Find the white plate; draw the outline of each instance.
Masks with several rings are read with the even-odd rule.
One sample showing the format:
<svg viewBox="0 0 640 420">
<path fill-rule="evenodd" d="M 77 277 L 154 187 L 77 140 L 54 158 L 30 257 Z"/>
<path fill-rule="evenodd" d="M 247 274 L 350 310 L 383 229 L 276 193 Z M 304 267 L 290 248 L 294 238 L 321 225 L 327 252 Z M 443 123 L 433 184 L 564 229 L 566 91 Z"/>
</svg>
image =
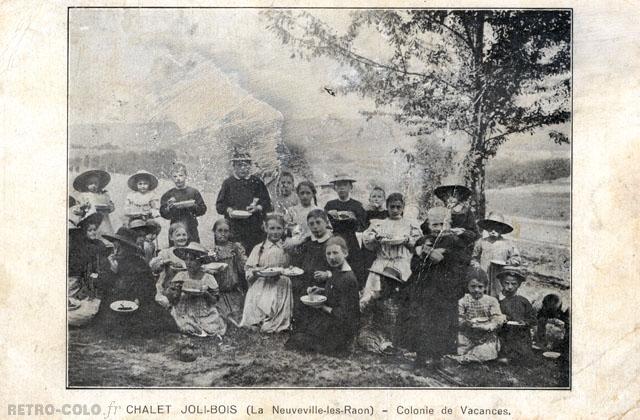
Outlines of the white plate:
<svg viewBox="0 0 640 420">
<path fill-rule="evenodd" d="M 236 219 L 245 219 L 251 217 L 252 213 L 242 210 L 234 210 L 230 212 L 230 217 Z"/>
<path fill-rule="evenodd" d="M 286 276 L 299 276 L 303 274 L 304 274 L 304 270 L 300 269 L 302 268 L 294 267 L 290 267 L 285 269 L 284 269 L 282 274 Z"/>
<path fill-rule="evenodd" d="M 258 272 L 258 275 L 262 277 L 276 277 L 282 274 L 284 270 L 282 268 L 278 267 L 270 267 L 272 268 L 267 268 L 262 270 Z"/>
<path fill-rule="evenodd" d="M 493 264 L 501 266 L 505 266 L 508 264 L 505 261 L 501 260 L 494 260 L 496 259 L 492 260 L 491 259 L 490 263 Z"/>
<path fill-rule="evenodd" d="M 561 353 L 549 351 L 543 353 L 543 356 L 546 358 L 552 359 L 556 359 L 560 357 L 561 355 Z"/>
<path fill-rule="evenodd" d="M 187 287 L 183 287 L 182 290 L 182 292 L 193 295 L 200 295 L 204 294 L 204 291 L 201 289 L 191 288 Z"/>
<path fill-rule="evenodd" d="M 214 262 L 206 264 L 201 267 L 205 269 L 213 271 L 220 271 L 225 269 L 229 266 L 228 265 L 227 263 L 215 262 Z"/>
<path fill-rule="evenodd" d="M 381 244 L 396 246 L 397 245 L 401 245 L 405 243 L 407 239 L 408 238 L 405 237 L 401 238 L 382 238 L 380 241 Z"/>
<path fill-rule="evenodd" d="M 489 322 L 490 319 L 487 317 L 475 317 L 477 318 L 472 318 L 470 321 L 473 323 L 484 323 Z"/>
<path fill-rule="evenodd" d="M 118 312 L 127 313 L 133 312 L 138 309 L 138 305 L 135 302 L 126 300 L 117 300 L 119 301 L 115 301 L 110 304 L 110 308 L 114 311 Z"/>
<path fill-rule="evenodd" d="M 506 323 L 507 325 L 518 326 L 525 326 L 526 324 L 522 322 L 514 321 L 507 321 Z"/>
<path fill-rule="evenodd" d="M 186 208 L 193 207 L 195 204 L 195 200 L 185 200 L 187 201 L 174 202 L 173 207 L 176 208 Z"/>
<path fill-rule="evenodd" d="M 326 301 L 328 297 L 321 295 L 317 295 L 313 294 L 315 295 L 306 295 L 301 297 L 300 299 L 302 303 L 308 306 L 315 307 L 323 305 Z"/>
</svg>

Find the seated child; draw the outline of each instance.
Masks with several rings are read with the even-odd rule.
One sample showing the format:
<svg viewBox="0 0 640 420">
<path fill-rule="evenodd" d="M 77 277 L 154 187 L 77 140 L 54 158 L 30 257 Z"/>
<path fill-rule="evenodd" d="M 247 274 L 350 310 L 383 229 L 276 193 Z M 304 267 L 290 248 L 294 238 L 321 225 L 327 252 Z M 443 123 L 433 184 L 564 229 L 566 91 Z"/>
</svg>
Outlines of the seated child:
<svg viewBox="0 0 640 420">
<path fill-rule="evenodd" d="M 200 245 L 192 242 L 187 247 L 175 248 L 173 252 L 179 258 L 186 262 L 187 271 L 178 272 L 171 281 L 171 285 L 166 295 L 172 304 L 171 314 L 181 332 L 201 337 L 212 336 L 223 336 L 226 331 L 226 324 L 215 306 L 218 300 L 218 284 L 213 276 L 204 272 L 201 268 L 202 264 L 210 260 L 207 251 Z"/>
<path fill-rule="evenodd" d="M 208 211 L 201 194 L 197 189 L 186 185 L 187 173 L 187 169 L 185 165 L 181 163 L 175 163 L 172 168 L 171 174 L 175 187 L 163 194 L 160 201 L 160 213 L 162 217 L 170 221 L 171 224 L 179 222 L 186 227 L 190 242 L 200 242 L 197 217 L 204 215 Z M 174 203 L 193 200 L 194 204 L 188 207 L 176 207 Z M 169 237 L 169 246 L 173 245 L 171 237 Z"/>
<path fill-rule="evenodd" d="M 182 223 L 172 223 L 169 228 L 169 237 L 174 244 L 168 248 L 163 249 L 148 263 L 153 273 L 158 276 L 156 284 L 156 292 L 155 301 L 168 310 L 171 306 L 165 293 L 170 286 L 172 280 L 176 274 L 186 268 L 184 261 L 177 257 L 174 253 L 174 249 L 181 247 L 185 247 L 189 244 L 189 240 L 186 228 Z"/>
<path fill-rule="evenodd" d="M 294 311 L 293 318 L 296 328 L 301 327 L 315 311 L 301 302 L 300 297 L 306 294 L 309 287 L 315 286 L 324 287 L 324 283 L 330 276 L 330 267 L 327 261 L 325 250 L 327 241 L 333 236 L 328 227 L 328 218 L 323 209 L 314 209 L 307 214 L 307 220 L 311 233 L 301 244 L 288 248 L 290 239 L 285 242 L 285 248 L 290 255 L 292 265 L 301 269 L 305 272 L 300 276 L 292 277 L 292 287 Z"/>
<path fill-rule="evenodd" d="M 143 249 L 145 255 L 145 259 L 148 263 L 157 256 L 157 238 L 161 230 L 161 225 L 154 220 L 147 220 L 146 223 L 149 229 L 144 238 Z"/>
<path fill-rule="evenodd" d="M 314 285 L 307 290 L 308 294 L 315 293 L 322 294 L 328 298 L 323 305 L 316 307 L 308 307 L 314 312 L 314 316 L 302 327 L 296 326 L 296 331 L 286 343 L 286 348 L 324 353 L 332 353 L 345 351 L 352 341 L 357 331 L 359 318 L 358 297 L 358 286 L 357 281 L 346 260 L 348 250 L 344 239 L 337 237 L 332 237 L 326 241 L 326 257 L 330 270 L 331 275 L 322 289 Z"/>
<path fill-rule="evenodd" d="M 487 275 L 481 270 L 471 266 L 467 272 L 468 286 L 468 293 L 460 299 L 458 304 L 459 324 L 457 355 L 450 355 L 446 357 L 459 363 L 484 362 L 497 359 L 500 348 L 497 332 L 504 322 L 505 318 L 500 309 L 500 305 L 496 298 L 489 296 L 485 294 L 488 283 Z"/>
<path fill-rule="evenodd" d="M 247 258 L 245 251 L 241 244 L 230 240 L 230 228 L 228 223 L 225 218 L 220 218 L 214 223 L 213 228 L 215 244 L 212 250 L 212 256 L 216 262 L 226 263 L 227 267 L 223 271 L 218 271 L 215 275 L 219 285 L 220 291 L 220 299 L 218 303 L 218 308 L 222 316 L 237 326 L 240 321 L 243 309 L 244 297 L 246 290 L 246 281 L 244 269 Z"/>
<path fill-rule="evenodd" d="M 294 178 L 293 174 L 287 171 L 282 171 L 279 177 L 276 188 L 276 198 L 274 201 L 274 211 L 281 214 L 286 215 L 291 207 L 298 205 L 298 198 L 296 194 L 293 194 L 294 182 Z"/>
<path fill-rule="evenodd" d="M 263 222 L 266 214 L 272 211 L 272 203 L 266 186 L 260 178 L 251 174 L 252 162 L 251 157 L 247 154 L 236 152 L 231 160 L 233 164 L 233 174 L 223 182 L 216 200 L 216 211 L 228 220 L 234 240 L 241 243 L 245 250 L 250 250 L 264 239 Z M 233 217 L 231 212 L 235 210 L 242 210 L 251 213 L 250 217 L 242 219 Z"/>
<path fill-rule="evenodd" d="M 91 170 L 78 175 L 73 182 L 74 189 L 79 192 L 78 201 L 81 207 L 87 209 L 87 214 L 96 212 L 102 214 L 102 221 L 98 229 L 98 236 L 101 240 L 103 234 L 112 234 L 114 233 L 109 214 L 116 209 L 107 191 L 104 189 L 110 181 L 111 177 L 107 172 L 100 170 Z M 111 245 L 108 241 L 104 242 L 109 246 Z"/>
<path fill-rule="evenodd" d="M 510 225 L 504 222 L 504 217 L 500 214 L 491 212 L 486 219 L 483 219 L 478 222 L 478 227 L 488 232 L 488 236 L 477 240 L 474 246 L 471 264 L 481 268 L 489 275 L 489 285 L 488 294 L 499 299 L 502 288 L 501 283 L 496 276 L 497 272 L 495 264 L 491 265 L 491 261 L 498 260 L 509 266 L 515 266 L 520 265 L 520 258 L 519 251 L 511 241 L 502 236 L 514 230 Z"/>
<path fill-rule="evenodd" d="M 535 323 L 535 315 L 531 303 L 524 297 L 517 294 L 518 289 L 525 279 L 524 275 L 517 267 L 506 267 L 496 275 L 502 286 L 502 293 L 505 297 L 500 302 L 501 311 L 506 317 L 506 322 L 500 331 L 499 336 L 501 343 L 501 361 L 527 362 L 532 358 L 531 344 L 531 330 Z"/>
<path fill-rule="evenodd" d="M 288 277 L 281 275 L 273 277 L 265 277 L 258 275 L 261 270 L 272 267 L 287 267 L 289 263 L 289 257 L 283 247 L 282 237 L 284 233 L 285 225 L 283 217 L 278 214 L 271 213 L 266 216 L 264 228 L 268 238 L 254 247 L 246 262 L 245 269 L 246 276 L 249 286 L 245 299 L 245 303 L 242 320 L 239 326 L 258 329 L 262 332 L 269 333 L 284 331 L 290 328 L 293 307 L 291 287 L 291 282 Z"/>
<path fill-rule="evenodd" d="M 154 191 L 158 184 L 157 178 L 152 174 L 141 169 L 129 178 L 127 184 L 132 191 L 126 196 L 124 209 L 127 225 L 132 220 L 138 218 L 145 220 L 151 218 L 159 217 L 160 202 Z"/>
<path fill-rule="evenodd" d="M 537 346 L 546 350 L 562 351 L 564 346 L 568 348 L 568 339 L 569 317 L 568 310 L 562 310 L 562 301 L 558 295 L 552 293 L 544 296 L 537 314 L 536 341 Z"/>
</svg>

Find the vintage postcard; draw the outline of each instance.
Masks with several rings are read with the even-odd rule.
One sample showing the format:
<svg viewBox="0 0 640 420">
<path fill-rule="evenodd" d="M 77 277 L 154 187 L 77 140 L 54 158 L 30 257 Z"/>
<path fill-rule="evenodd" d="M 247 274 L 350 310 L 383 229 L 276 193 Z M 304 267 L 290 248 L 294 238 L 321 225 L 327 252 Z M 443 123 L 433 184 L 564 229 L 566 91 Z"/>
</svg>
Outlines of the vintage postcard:
<svg viewBox="0 0 640 420">
<path fill-rule="evenodd" d="M 632 174 L 637 149 L 611 132 L 616 109 L 637 103 L 637 83 L 625 84 L 637 71 L 637 58 L 613 51 L 633 51 L 635 27 L 619 9 L 568 3 L 474 4 L 464 5 L 395 3 L 343 4 L 124 4 L 89 2 L 23 5 L 11 2 L 0 9 L 7 21 L 3 95 L 14 119 L 6 118 L 9 136 L 3 180 L 7 204 L 3 231 L 23 236 L 6 250 L 1 308 L 7 323 L 2 371 L 10 386 L 2 392 L 3 417 L 166 418 L 321 418 L 603 417 L 637 417 L 637 326 L 633 328 L 633 274 L 638 264 L 631 241 L 637 225 L 629 198 L 638 182 L 618 183 Z"/>
</svg>

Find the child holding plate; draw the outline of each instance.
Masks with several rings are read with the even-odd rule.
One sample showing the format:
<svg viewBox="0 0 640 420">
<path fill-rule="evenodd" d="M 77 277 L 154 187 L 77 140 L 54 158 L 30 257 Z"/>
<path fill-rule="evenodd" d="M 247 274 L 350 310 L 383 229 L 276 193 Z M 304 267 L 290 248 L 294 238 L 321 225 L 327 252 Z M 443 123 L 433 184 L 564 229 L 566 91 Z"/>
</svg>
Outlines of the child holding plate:
<svg viewBox="0 0 640 420">
<path fill-rule="evenodd" d="M 138 218 L 145 220 L 151 218 L 160 217 L 159 209 L 160 205 L 159 200 L 154 191 L 158 185 L 158 179 L 152 174 L 143 170 L 139 170 L 128 179 L 127 185 L 132 190 L 126 197 L 124 210 L 127 224 L 132 220 Z"/>
<path fill-rule="evenodd" d="M 308 287 L 307 293 L 313 294 L 317 293 L 326 297 L 325 303 L 308 308 L 315 315 L 302 326 L 296 325 L 296 331 L 286 343 L 286 348 L 307 351 L 326 353 L 344 352 L 352 341 L 358 329 L 359 318 L 358 297 L 358 283 L 346 260 L 348 252 L 347 245 L 343 238 L 337 237 L 331 237 L 326 242 L 325 257 L 330 268 L 328 279 L 322 289 L 317 286 Z"/>
<path fill-rule="evenodd" d="M 269 333 L 284 331 L 290 328 L 293 307 L 291 287 L 291 282 L 289 278 L 281 274 L 283 267 L 289 266 L 289 256 L 284 250 L 282 238 L 284 233 L 285 225 L 283 217 L 278 214 L 270 213 L 265 220 L 264 227 L 267 237 L 263 242 L 255 246 L 248 258 L 245 267 L 246 276 L 249 286 L 246 296 L 242 319 L 240 326 L 258 329 L 262 332 Z"/>
<path fill-rule="evenodd" d="M 173 245 L 168 248 L 160 250 L 157 256 L 152 259 L 149 264 L 153 273 L 157 276 L 155 301 L 168 310 L 171 306 L 165 292 L 169 287 L 173 278 L 178 272 L 187 269 L 184 261 L 177 257 L 174 253 L 174 249 L 181 247 L 186 247 L 189 243 L 189 239 L 186 227 L 181 223 L 172 223 L 169 228 L 169 237 Z"/>
<path fill-rule="evenodd" d="M 160 201 L 160 213 L 162 217 L 170 221 L 171 224 L 178 222 L 182 223 L 186 228 L 190 241 L 196 242 L 200 242 L 197 217 L 204 215 L 208 211 L 201 194 L 197 189 L 186 185 L 187 173 L 187 169 L 185 165 L 181 163 L 175 163 L 172 168 L 171 174 L 175 187 L 163 194 Z M 169 237 L 169 244 L 173 245 L 171 237 Z"/>
<path fill-rule="evenodd" d="M 272 203 L 266 186 L 262 180 L 256 176 L 251 174 L 252 161 L 249 154 L 236 152 L 231 160 L 233 167 L 233 174 L 223 182 L 216 200 L 216 211 L 228 220 L 231 230 L 233 240 L 241 243 L 245 250 L 250 250 L 264 239 L 264 233 L 262 226 L 265 215 L 272 211 Z"/>
<path fill-rule="evenodd" d="M 510 360 L 517 362 L 526 362 L 530 360 L 532 356 L 531 345 L 532 347 L 531 332 L 531 328 L 535 325 L 536 321 L 535 311 L 527 298 L 517 294 L 518 290 L 525 278 L 524 274 L 517 267 L 507 266 L 502 269 L 496 276 L 502 285 L 502 293 L 505 297 L 500 302 L 500 307 L 502 312 L 506 317 L 507 321 L 500 332 L 501 352 L 501 361 L 506 362 Z"/>
<path fill-rule="evenodd" d="M 213 276 L 202 271 L 202 264 L 212 261 L 207 251 L 199 244 L 192 242 L 187 247 L 175 248 L 173 252 L 179 258 L 185 262 L 187 270 L 178 272 L 171 282 L 167 295 L 172 304 L 171 313 L 180 331 L 184 333 L 201 337 L 212 336 L 223 336 L 226 331 L 226 323 L 219 313 L 216 306 L 219 294 L 218 284 Z"/>
<path fill-rule="evenodd" d="M 90 170 L 80 174 L 74 179 L 73 186 L 76 191 L 80 192 L 77 198 L 81 207 L 86 208 L 88 214 L 97 212 L 102 214 L 102 220 L 98 229 L 98 237 L 101 238 L 105 234 L 113 234 L 113 229 L 109 215 L 115 210 L 114 204 L 105 188 L 111 180 L 109 173 L 101 170 Z"/>
</svg>

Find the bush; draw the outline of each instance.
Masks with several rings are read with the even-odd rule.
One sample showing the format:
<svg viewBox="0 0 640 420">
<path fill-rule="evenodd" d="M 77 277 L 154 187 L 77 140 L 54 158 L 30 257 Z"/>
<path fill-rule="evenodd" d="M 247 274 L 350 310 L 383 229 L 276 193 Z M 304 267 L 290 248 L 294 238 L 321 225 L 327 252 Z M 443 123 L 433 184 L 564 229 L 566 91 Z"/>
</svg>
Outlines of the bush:
<svg viewBox="0 0 640 420">
<path fill-rule="evenodd" d="M 492 188 L 506 187 L 547 182 L 555 180 L 559 178 L 569 177 L 571 173 L 571 163 L 569 158 L 557 158 L 555 159 L 542 159 L 523 162 L 516 162 L 508 159 L 492 161 L 487 167 L 486 180 L 486 188 Z"/>
</svg>

